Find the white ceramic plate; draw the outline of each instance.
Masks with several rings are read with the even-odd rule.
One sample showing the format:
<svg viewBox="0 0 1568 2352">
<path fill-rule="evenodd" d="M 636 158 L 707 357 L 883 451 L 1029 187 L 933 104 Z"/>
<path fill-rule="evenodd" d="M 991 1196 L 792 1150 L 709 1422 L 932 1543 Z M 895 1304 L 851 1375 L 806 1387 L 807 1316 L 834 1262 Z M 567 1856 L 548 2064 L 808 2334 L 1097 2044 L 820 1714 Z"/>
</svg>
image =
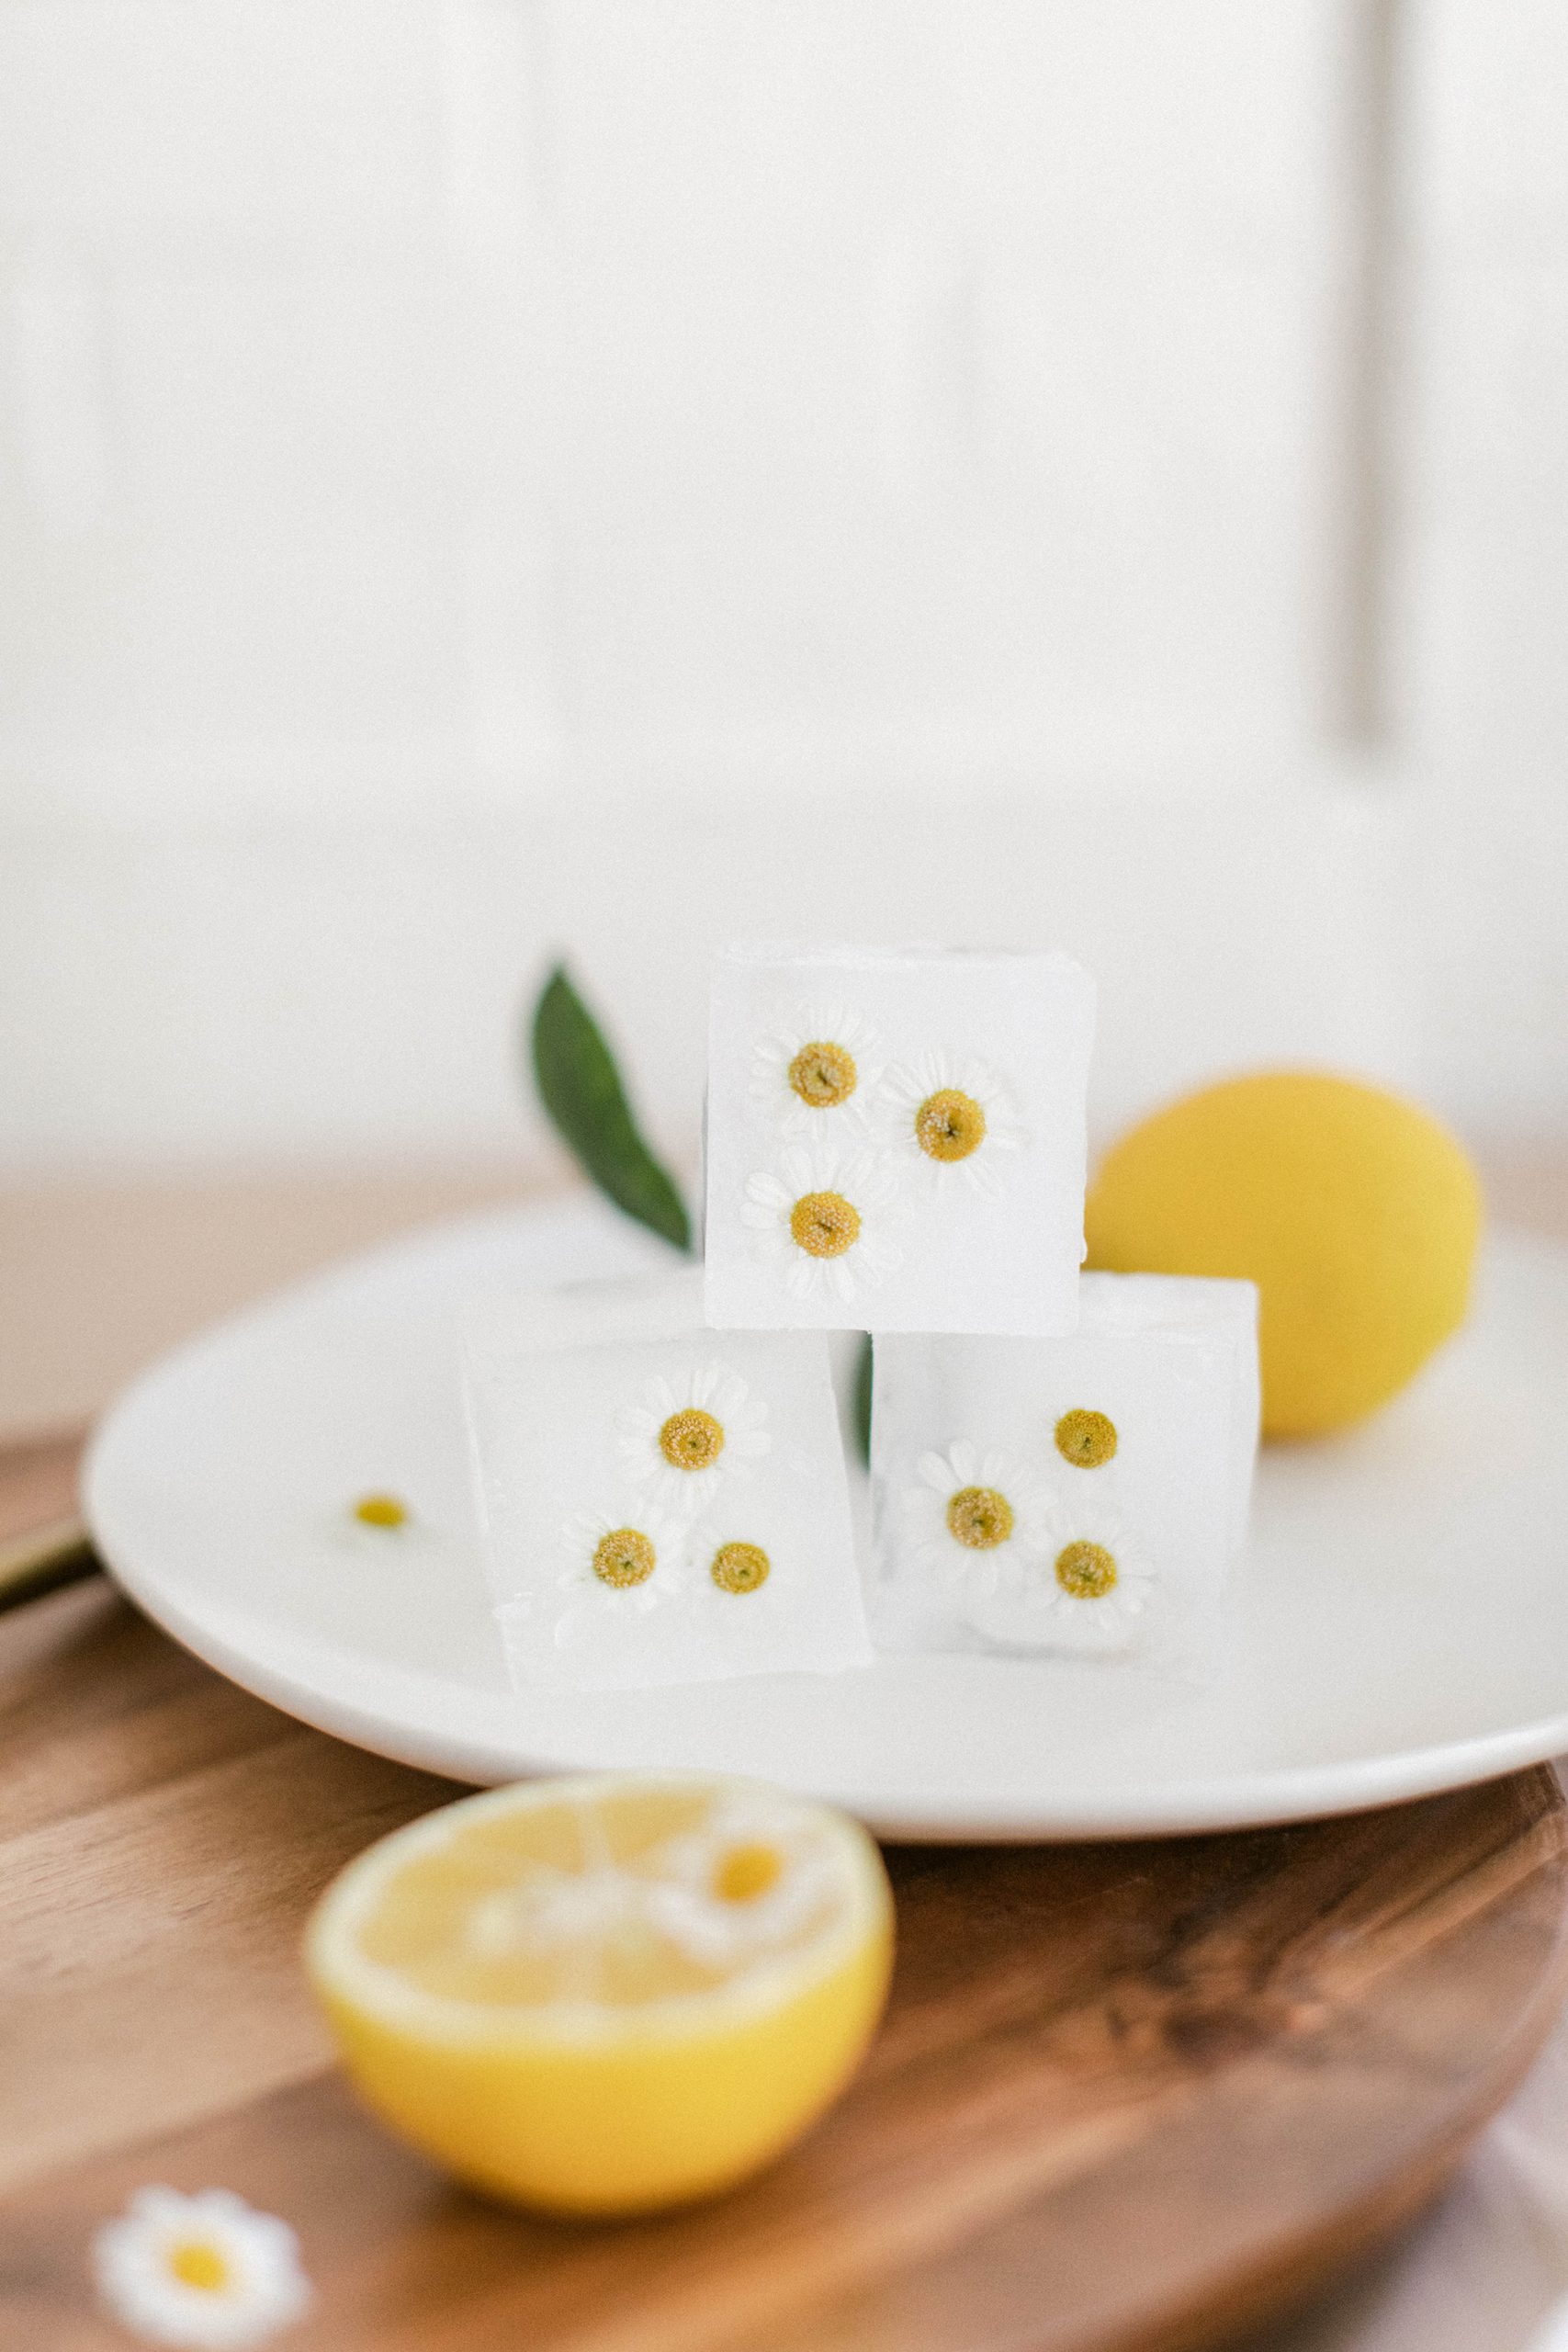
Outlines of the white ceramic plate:
<svg viewBox="0 0 1568 2352">
<path fill-rule="evenodd" d="M 291 1292 L 173 1355 L 130 1391 L 101 1427 L 87 1466 L 86 1510 L 103 1555 L 131 1596 L 188 1647 L 246 1687 L 317 1726 L 400 1759 L 480 1782 L 559 1767 L 687 1766 L 744 1770 L 841 1803 L 889 1838 L 1046 1839 L 1223 1828 L 1354 1809 L 1485 1778 L 1568 1748 L 1568 1253 L 1512 1239 L 1494 1249 L 1474 1327 L 1392 1411 L 1348 1440 L 1265 1455 L 1232 1656 L 1207 1688 L 1156 1682 L 1127 1667 L 1087 1668 L 983 1657 L 887 1657 L 871 1670 L 599 1696 L 517 1695 L 508 1687 L 484 1592 L 457 1385 L 460 1306 L 473 1295 L 668 1261 L 661 1249 L 593 1203 L 581 1201 L 438 1228 Z M 422 1532 L 389 1536 L 355 1529 L 346 1504 L 378 1487 L 409 1497 Z"/>
</svg>

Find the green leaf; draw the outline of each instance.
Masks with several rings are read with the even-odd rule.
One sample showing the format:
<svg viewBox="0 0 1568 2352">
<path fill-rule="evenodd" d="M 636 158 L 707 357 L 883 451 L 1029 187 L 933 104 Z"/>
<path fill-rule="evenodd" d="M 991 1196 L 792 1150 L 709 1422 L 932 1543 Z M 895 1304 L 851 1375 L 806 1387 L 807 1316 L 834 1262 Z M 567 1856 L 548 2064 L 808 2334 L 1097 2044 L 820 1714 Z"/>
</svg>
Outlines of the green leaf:
<svg viewBox="0 0 1568 2352">
<path fill-rule="evenodd" d="M 853 1391 L 853 1422 L 861 1457 L 869 1466 L 871 1447 L 874 1350 L 872 1338 L 869 1334 L 863 1337 L 855 1366 Z"/>
<path fill-rule="evenodd" d="M 624 1213 L 685 1252 L 692 1250 L 689 1214 L 673 1182 L 642 1138 L 612 1052 L 562 965 L 551 973 L 536 1007 L 532 1026 L 533 1068 L 539 1096 L 551 1122 L 591 1181 Z"/>
</svg>

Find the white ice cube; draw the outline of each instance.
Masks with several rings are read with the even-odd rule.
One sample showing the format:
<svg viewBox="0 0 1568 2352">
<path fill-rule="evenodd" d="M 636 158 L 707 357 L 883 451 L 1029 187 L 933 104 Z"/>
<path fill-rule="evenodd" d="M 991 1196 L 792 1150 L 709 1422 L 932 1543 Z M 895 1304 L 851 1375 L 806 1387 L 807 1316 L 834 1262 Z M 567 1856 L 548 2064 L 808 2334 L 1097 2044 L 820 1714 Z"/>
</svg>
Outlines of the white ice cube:
<svg viewBox="0 0 1568 2352">
<path fill-rule="evenodd" d="M 1249 1283 L 1161 1276 L 1085 1274 L 1077 1331 L 1061 1339 L 879 1335 L 875 1346 L 873 1434 L 875 1553 L 873 1631 L 881 1646 L 1201 1659 L 1218 1634 L 1226 1571 L 1243 1545 L 1258 1428 L 1256 1287 Z"/>
<path fill-rule="evenodd" d="M 485 1312 L 468 1334 L 466 1385 L 472 1451 L 494 1608 L 514 1683 L 580 1689 L 627 1688 L 791 1670 L 830 1672 L 868 1664 L 870 1655 L 853 1552 L 845 1469 L 826 1339 L 816 1333 L 716 1332 L 702 1322 L 699 1276 L 583 1285 Z"/>
<path fill-rule="evenodd" d="M 716 960 L 712 1000 L 706 1139 L 706 1312 L 716 1328 L 826 1328 L 1037 1335 L 1071 1330 L 1077 1313 L 1086 1168 L 1085 1098 L 1093 1023 L 1093 983 L 1067 956 L 757 946 L 730 948 Z"/>
</svg>

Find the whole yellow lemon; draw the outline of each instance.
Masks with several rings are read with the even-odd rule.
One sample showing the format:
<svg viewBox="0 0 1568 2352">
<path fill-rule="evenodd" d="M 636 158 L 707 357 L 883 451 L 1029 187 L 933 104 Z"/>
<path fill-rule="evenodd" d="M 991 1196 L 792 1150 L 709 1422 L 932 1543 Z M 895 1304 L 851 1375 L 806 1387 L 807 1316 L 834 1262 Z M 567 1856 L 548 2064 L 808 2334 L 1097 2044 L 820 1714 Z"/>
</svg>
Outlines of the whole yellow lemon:
<svg viewBox="0 0 1568 2352">
<path fill-rule="evenodd" d="M 1178 1102 L 1126 1135 L 1101 1163 L 1085 1203 L 1089 1266 L 1102 1269 L 1252 1278 L 1259 1286 L 1264 1433 L 1280 1438 L 1315 1435 L 1358 1421 L 1391 1399 L 1464 1318 L 1482 1215 L 1477 1174 L 1459 1143 L 1424 1110 L 1369 1085 L 1318 1072 L 1275 1071 L 1220 1083 Z"/>
</svg>

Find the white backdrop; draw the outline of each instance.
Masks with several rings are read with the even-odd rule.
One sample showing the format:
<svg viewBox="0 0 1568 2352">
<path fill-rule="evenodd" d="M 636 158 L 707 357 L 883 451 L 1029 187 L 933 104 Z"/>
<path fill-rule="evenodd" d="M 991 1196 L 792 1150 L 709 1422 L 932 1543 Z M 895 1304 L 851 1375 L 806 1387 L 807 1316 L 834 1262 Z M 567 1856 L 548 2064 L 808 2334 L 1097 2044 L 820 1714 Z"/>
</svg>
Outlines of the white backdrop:
<svg viewBox="0 0 1568 2352">
<path fill-rule="evenodd" d="M 1540 1136 L 1568 1125 L 1568 935 L 1560 910 L 1568 833 L 1568 13 L 1551 0 L 0 0 L 0 1164 L 527 1149 L 513 1050 L 518 997 L 558 944 L 615 1018 L 672 1144 L 695 1132 L 707 946 L 743 930 L 1067 944 L 1102 980 L 1101 1125 L 1199 1075 L 1265 1057 L 1324 1057 L 1416 1086 L 1480 1136 Z"/>
</svg>

